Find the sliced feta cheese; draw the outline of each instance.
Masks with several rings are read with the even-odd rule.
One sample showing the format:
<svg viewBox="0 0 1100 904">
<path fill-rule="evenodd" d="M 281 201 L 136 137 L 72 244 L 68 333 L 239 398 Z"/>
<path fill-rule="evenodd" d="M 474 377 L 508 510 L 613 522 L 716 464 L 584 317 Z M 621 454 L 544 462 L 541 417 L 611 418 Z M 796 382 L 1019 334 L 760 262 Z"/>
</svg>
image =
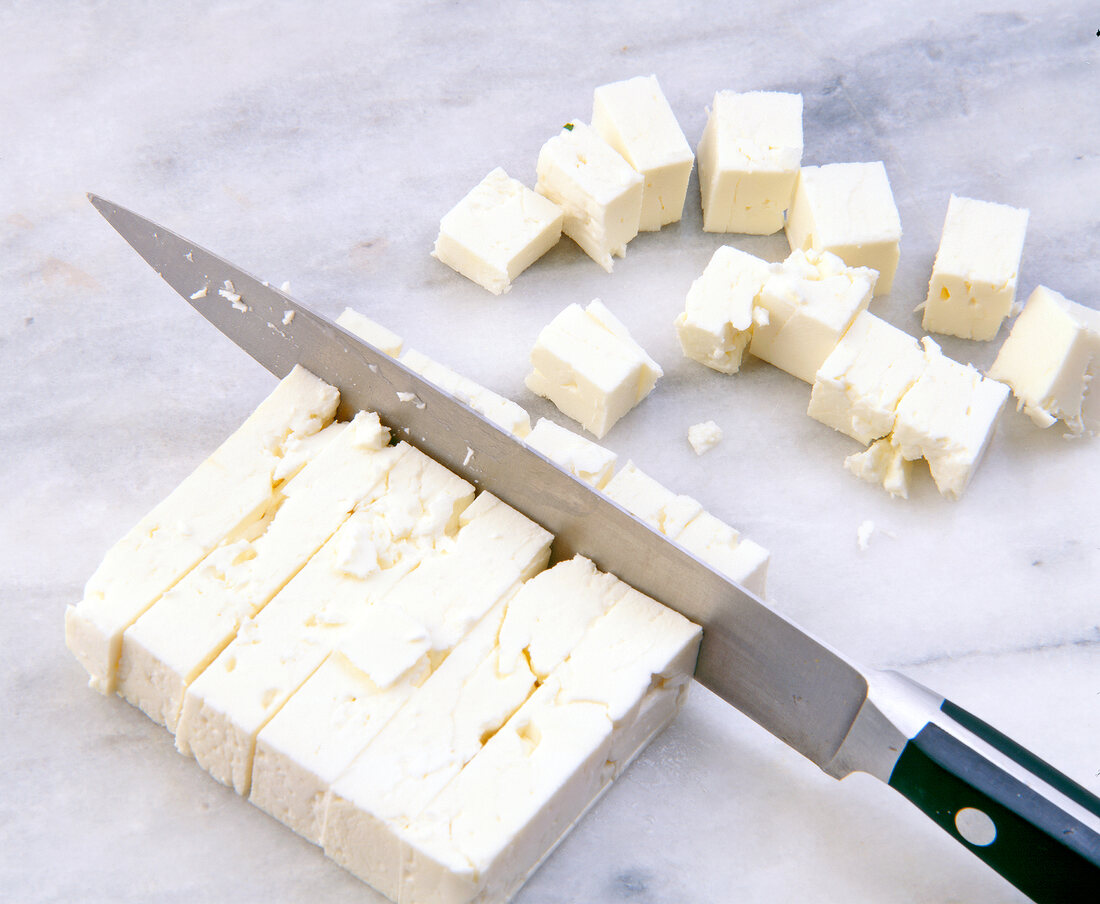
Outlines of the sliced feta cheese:
<svg viewBox="0 0 1100 904">
<path fill-rule="evenodd" d="M 538 158 L 536 191 L 561 207 L 564 212 L 562 232 L 574 240 L 588 255 L 608 272 L 612 270 L 612 256 L 625 257 L 626 244 L 638 234 L 642 207 L 644 180 L 623 157 L 607 144 L 596 131 L 582 122 L 575 122 L 543 145 Z"/>
<path fill-rule="evenodd" d="M 750 340 L 756 299 L 773 269 L 771 264 L 730 246 L 722 246 L 714 254 L 700 277 L 693 282 L 688 292 L 684 310 L 675 320 L 678 338 L 686 356 L 722 373 L 736 373 L 740 368 L 743 352 Z"/>
<path fill-rule="evenodd" d="M 902 397 L 898 405 L 892 439 L 907 460 L 925 457 L 937 487 L 943 495 L 954 498 L 961 496 L 987 447 L 1009 391 L 1006 385 L 983 377 L 972 367 L 960 364 L 942 355 L 937 344 L 924 337 L 925 368 L 917 381 Z"/>
<path fill-rule="evenodd" d="M 911 477 L 912 463 L 903 456 L 900 448 L 888 436 L 873 442 L 868 448 L 846 457 L 844 463 L 845 468 L 858 477 L 868 482 L 881 485 L 891 495 L 907 499 Z"/>
<path fill-rule="evenodd" d="M 699 175 L 704 231 L 771 235 L 784 227 L 784 213 L 789 207 L 803 152 L 802 95 L 776 92 L 749 92 L 717 91 L 698 147 Z"/>
<path fill-rule="evenodd" d="M 450 661 L 464 637 L 472 637 L 475 625 L 495 643 L 506 600 L 514 596 L 522 583 L 547 565 L 551 538 L 546 531 L 487 493 L 483 493 L 462 514 L 455 544 L 424 560 L 384 596 L 380 604 L 398 612 L 422 626 L 429 642 L 423 672 L 412 670 L 419 680 L 402 684 L 400 703 L 389 692 L 380 699 L 374 682 L 364 672 L 330 656 L 267 723 L 256 736 L 250 800 L 312 842 L 319 842 L 323 818 L 322 802 L 327 789 L 386 723 L 377 716 L 379 706 L 388 719 L 435 668 Z"/>
<path fill-rule="evenodd" d="M 556 203 L 530 189 L 497 167 L 442 218 L 432 256 L 496 295 L 508 292 L 513 280 L 559 241 L 562 229 L 563 211 Z"/>
<path fill-rule="evenodd" d="M 401 337 L 357 311 L 350 307 L 346 307 L 336 320 L 337 324 L 391 357 L 399 357 L 403 348 L 403 341 Z"/>
<path fill-rule="evenodd" d="M 233 638 L 243 621 L 256 614 L 299 570 L 357 506 L 386 491 L 384 477 L 404 450 L 388 446 L 389 434 L 373 413 L 360 412 L 347 428 L 287 485 L 284 500 L 258 535 L 217 548 L 189 574 L 165 593 L 124 632 L 118 670 L 118 692 L 156 721 L 174 732 L 186 688 Z"/>
<path fill-rule="evenodd" d="M 258 521 L 277 498 L 281 478 L 275 476 L 285 451 L 294 441 L 316 433 L 333 419 L 339 399 L 338 392 L 302 368 L 296 366 L 241 427 L 187 478 L 107 552 L 106 556 L 87 583 L 81 603 L 66 610 L 65 624 L 66 644 L 91 676 L 90 685 L 105 694 L 114 691 L 123 631 L 221 542 L 232 542 Z"/>
<path fill-rule="evenodd" d="M 766 316 L 757 316 L 749 348 L 752 354 L 811 384 L 817 372 L 858 314 L 867 308 L 875 285 L 876 273 L 866 268 L 846 266 L 843 260 L 832 253 L 796 250 L 769 277 L 757 297 L 757 306 Z"/>
<path fill-rule="evenodd" d="M 670 539 L 676 540 L 689 522 L 704 511 L 699 501 L 685 495 L 676 494 L 636 467 L 631 460 L 606 485 L 604 492 L 608 497 Z"/>
<path fill-rule="evenodd" d="M 1024 412 L 1040 427 L 1049 427 L 1056 420 L 1062 420 L 1074 435 L 1100 430 L 1100 389 L 1089 393 L 1090 384 L 1100 369 L 1100 312 L 1071 301 L 1053 290 L 1040 286 L 1032 293 L 989 371 L 989 376 L 1010 386 Z"/>
<path fill-rule="evenodd" d="M 598 489 L 603 488 L 611 477 L 617 462 L 617 454 L 545 418 L 540 418 L 525 440 L 529 446 L 572 473 L 573 475 Z"/>
<path fill-rule="evenodd" d="M 653 231 L 681 219 L 694 155 L 655 76 L 638 77 L 601 86 L 594 90 L 592 128 L 642 176 L 644 181 L 639 231 Z"/>
<path fill-rule="evenodd" d="M 792 250 L 828 251 L 837 255 L 851 267 L 866 267 L 879 271 L 874 294 L 890 293 L 898 261 L 901 232 L 900 220 L 883 163 L 869 163 L 844 163 L 804 167 L 800 170 L 786 224 L 786 233 Z"/>
<path fill-rule="evenodd" d="M 400 362 L 505 430 L 521 438 L 525 438 L 531 429 L 529 415 L 525 409 L 513 401 L 504 397 L 453 371 L 416 350 L 410 349 L 401 356 Z"/>
<path fill-rule="evenodd" d="M 978 340 L 993 339 L 1003 320 L 1013 309 L 1019 267 L 1028 219 L 1028 211 L 1005 205 L 959 197 L 951 194 L 940 244 L 936 255 L 923 312 L 923 330 Z"/>
<path fill-rule="evenodd" d="M 596 298 L 585 309 L 571 303 L 540 332 L 530 356 L 534 371 L 526 378 L 527 388 L 553 402 L 563 413 L 577 421 L 598 438 L 602 438 L 619 419 L 648 395 L 663 372 L 659 365 L 635 342 L 625 326 Z"/>
<path fill-rule="evenodd" d="M 689 443 L 697 455 L 701 455 L 715 447 L 721 440 L 723 435 L 720 427 L 713 420 L 709 420 L 689 426 L 688 435 Z"/>
<path fill-rule="evenodd" d="M 866 444 L 893 431 L 897 404 L 902 396 L 918 379 L 924 367 L 924 357 L 916 339 L 867 311 L 861 311 L 816 373 L 808 410 L 810 416 Z"/>
<path fill-rule="evenodd" d="M 213 777 L 243 794 L 249 793 L 255 736 L 329 654 L 366 619 L 374 621 L 370 609 L 424 559 L 440 553 L 458 530 L 459 516 L 472 500 L 474 488 L 417 450 L 402 443 L 403 453 L 386 477 L 386 492 L 357 509 L 305 566 L 254 618 L 244 623 L 237 636 L 188 688 L 176 734 L 176 747 L 192 755 Z"/>
</svg>

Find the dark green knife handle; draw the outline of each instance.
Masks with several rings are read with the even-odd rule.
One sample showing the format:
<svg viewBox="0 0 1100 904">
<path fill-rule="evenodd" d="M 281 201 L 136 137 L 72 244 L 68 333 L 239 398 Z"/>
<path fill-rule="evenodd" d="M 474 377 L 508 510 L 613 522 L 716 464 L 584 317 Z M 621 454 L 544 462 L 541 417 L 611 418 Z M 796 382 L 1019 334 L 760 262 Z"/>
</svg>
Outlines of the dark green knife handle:
<svg viewBox="0 0 1100 904">
<path fill-rule="evenodd" d="M 1100 820 L 1100 799 L 980 720 L 946 700 L 941 707 L 942 717 L 925 725 L 905 746 L 890 776 L 889 784 L 1016 887 L 1040 904 L 1098 904 L 1100 900 L 1100 833 L 1066 810 L 1058 794 Z M 968 732 L 1034 778 L 1026 784 L 981 750 L 981 745 L 968 743 Z"/>
</svg>

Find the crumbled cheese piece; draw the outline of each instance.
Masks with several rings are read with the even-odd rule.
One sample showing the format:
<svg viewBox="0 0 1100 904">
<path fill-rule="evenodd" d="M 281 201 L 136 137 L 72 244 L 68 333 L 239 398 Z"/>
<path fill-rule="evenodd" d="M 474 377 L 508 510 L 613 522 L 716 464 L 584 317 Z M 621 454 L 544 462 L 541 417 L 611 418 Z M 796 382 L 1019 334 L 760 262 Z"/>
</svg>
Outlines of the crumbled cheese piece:
<svg viewBox="0 0 1100 904">
<path fill-rule="evenodd" d="M 860 550 L 865 550 L 869 548 L 869 541 L 876 528 L 875 523 L 871 520 L 864 520 L 859 526 L 857 530 L 857 540 Z"/>
<path fill-rule="evenodd" d="M 399 357 L 403 348 L 403 341 L 401 337 L 357 311 L 349 307 L 345 307 L 343 311 L 336 319 L 337 324 L 379 350 L 392 357 Z"/>
<path fill-rule="evenodd" d="M 297 311 L 291 309 L 283 312 L 283 316 L 281 321 L 284 326 L 289 325 L 293 320 Z"/>
<path fill-rule="evenodd" d="M 698 147 L 700 184 L 704 231 L 771 235 L 784 227 L 784 213 L 789 207 L 803 152 L 802 95 L 776 92 L 749 92 L 717 91 Z"/>
<path fill-rule="evenodd" d="M 758 295 L 772 270 L 772 265 L 754 256 L 730 246 L 722 246 L 714 254 L 701 275 L 692 284 L 688 292 L 684 311 L 677 316 L 675 324 L 680 344 L 686 356 L 722 373 L 735 373 L 739 370 L 744 350 L 749 343 L 754 322 L 754 306 Z"/>
<path fill-rule="evenodd" d="M 845 163 L 802 167 L 796 182 L 793 200 L 787 217 L 786 232 L 791 249 L 831 251 L 852 267 L 869 267 L 879 272 L 874 294 L 890 293 L 898 261 L 901 224 L 884 166 L 881 162 L 869 163 Z"/>
<path fill-rule="evenodd" d="M 291 289 L 290 281 L 284 281 L 280 286 L 280 291 L 284 293 L 289 293 Z"/>
<path fill-rule="evenodd" d="M 208 286 L 203 286 L 202 288 L 193 293 L 189 296 L 190 300 L 196 300 L 207 297 L 208 291 Z"/>
<path fill-rule="evenodd" d="M 570 472 L 575 476 L 598 489 L 603 488 L 611 477 L 617 462 L 617 454 L 545 418 L 540 418 L 525 440 L 528 445 Z"/>
<path fill-rule="evenodd" d="M 594 90 L 592 128 L 642 176 L 644 181 L 639 231 L 654 231 L 681 219 L 694 155 L 655 76 L 638 77 L 601 86 Z"/>
<path fill-rule="evenodd" d="M 856 476 L 868 482 L 881 485 L 891 495 L 907 499 L 913 464 L 903 456 L 899 447 L 887 436 L 874 442 L 866 449 L 845 457 L 844 467 Z"/>
<path fill-rule="evenodd" d="M 575 303 L 568 306 L 541 331 L 531 353 L 532 372 L 526 379 L 526 386 L 537 394 L 550 399 L 563 413 L 577 421 L 598 438 L 602 438 L 620 418 L 647 396 L 663 373 L 662 368 L 632 339 L 626 327 L 596 298 L 584 309 Z"/>
<path fill-rule="evenodd" d="M 923 370 L 924 358 L 917 340 L 867 311 L 861 311 L 817 372 L 807 413 L 812 417 L 866 444 L 893 431 L 897 404 L 902 396 L 916 381 Z"/>
<path fill-rule="evenodd" d="M 939 247 L 936 255 L 923 312 L 923 330 L 978 340 L 992 339 L 1014 306 L 1018 273 L 1028 219 L 1028 210 L 951 195 Z"/>
<path fill-rule="evenodd" d="M 538 157 L 536 191 L 561 207 L 564 212 L 562 232 L 574 240 L 588 255 L 608 272 L 612 270 L 612 256 L 625 257 L 626 244 L 638 234 L 642 207 L 644 179 L 591 128 L 582 122 L 574 122 L 571 129 L 564 129 L 543 146 Z"/>
<path fill-rule="evenodd" d="M 557 204 L 530 189 L 498 167 L 493 170 L 452 209 L 442 219 L 432 256 L 496 295 L 509 291 L 513 280 L 559 241 L 562 229 L 563 210 Z"/>
<path fill-rule="evenodd" d="M 333 419 L 339 400 L 338 391 L 297 366 L 232 436 L 118 542 L 109 551 L 87 583 L 81 603 L 66 610 L 66 644 L 91 676 L 91 685 L 105 694 L 114 690 L 123 631 L 218 544 L 231 541 L 247 532 L 263 515 L 278 495 L 281 478 L 274 476 L 289 442 L 316 433 Z M 181 523 L 188 525 L 186 534 L 177 529 Z"/>
<path fill-rule="evenodd" d="M 1031 295 L 989 371 L 990 377 L 1008 384 L 1017 398 L 1019 407 L 1040 427 L 1048 427 L 1060 418 L 1067 426 L 1072 436 L 1100 430 L 1100 388 L 1090 392 L 1091 382 L 1100 370 L 1100 312 L 1071 301 L 1054 291 L 1040 285 Z"/>
<path fill-rule="evenodd" d="M 701 455 L 715 447 L 722 439 L 722 431 L 715 421 L 709 420 L 690 426 L 688 432 L 688 441 L 697 455 Z"/>
<path fill-rule="evenodd" d="M 235 308 L 241 301 L 241 295 L 235 291 L 236 290 L 231 280 L 225 280 L 223 288 L 218 291 L 219 295 L 229 301 Z"/>
<path fill-rule="evenodd" d="M 817 372 L 858 314 L 866 308 L 872 296 L 876 275 L 873 270 L 846 266 L 843 260 L 831 253 L 796 250 L 770 275 L 757 297 L 757 304 L 768 316 L 754 324 L 749 348 L 752 354 L 809 383 L 813 383 Z"/>
</svg>

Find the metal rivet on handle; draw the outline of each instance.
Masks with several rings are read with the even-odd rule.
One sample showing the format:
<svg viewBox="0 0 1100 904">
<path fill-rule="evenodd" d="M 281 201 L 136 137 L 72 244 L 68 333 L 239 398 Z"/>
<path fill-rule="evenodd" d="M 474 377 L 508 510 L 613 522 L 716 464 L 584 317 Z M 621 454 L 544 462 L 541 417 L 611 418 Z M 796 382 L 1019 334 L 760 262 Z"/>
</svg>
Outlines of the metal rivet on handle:
<svg viewBox="0 0 1100 904">
<path fill-rule="evenodd" d="M 996 838 L 997 832 L 994 822 L 985 812 L 975 808 L 963 808 L 955 815 L 955 826 L 964 840 L 973 845 L 983 847 L 993 843 Z"/>
</svg>

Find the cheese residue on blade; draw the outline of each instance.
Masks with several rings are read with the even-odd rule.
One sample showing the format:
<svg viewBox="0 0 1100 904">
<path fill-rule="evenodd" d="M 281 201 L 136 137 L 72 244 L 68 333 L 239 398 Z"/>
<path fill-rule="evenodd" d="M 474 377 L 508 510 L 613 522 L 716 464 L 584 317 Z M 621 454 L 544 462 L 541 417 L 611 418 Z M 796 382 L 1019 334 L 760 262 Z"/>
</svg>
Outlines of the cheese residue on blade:
<svg viewBox="0 0 1100 904">
<path fill-rule="evenodd" d="M 196 300 L 207 297 L 209 286 L 205 286 L 193 293 L 189 296 L 191 300 Z"/>
</svg>

